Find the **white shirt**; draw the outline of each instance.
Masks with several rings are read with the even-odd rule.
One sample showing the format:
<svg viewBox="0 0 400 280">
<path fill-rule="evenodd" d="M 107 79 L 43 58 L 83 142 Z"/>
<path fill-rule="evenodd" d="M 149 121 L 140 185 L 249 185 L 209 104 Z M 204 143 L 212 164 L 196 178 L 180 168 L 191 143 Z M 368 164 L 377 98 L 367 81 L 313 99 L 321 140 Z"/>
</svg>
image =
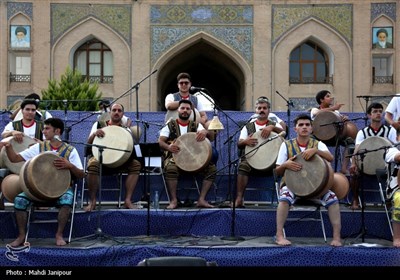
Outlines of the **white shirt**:
<svg viewBox="0 0 400 280">
<path fill-rule="evenodd" d="M 400 116 L 400 97 L 393 97 L 389 103 L 385 111 L 391 113 L 393 116 L 393 121 L 398 121 Z M 400 96 L 400 93 L 395 94 L 399 96 Z"/>
<path fill-rule="evenodd" d="M 240 133 L 239 140 L 243 140 L 248 138 L 248 132 L 246 126 L 244 126 L 241 131 Z M 254 122 L 255 122 L 255 130 L 258 131 L 262 129 L 266 126 L 266 124 L 260 125 L 257 124 L 256 120 L 257 119 L 253 120 L 249 123 Z M 276 123 L 275 127 L 277 127 L 283 129 L 282 126 L 278 123 Z M 269 115 L 268 118 L 269 120 Z"/>
<path fill-rule="evenodd" d="M 170 134 L 169 126 L 167 125 L 165 125 L 160 131 L 160 136 L 164 136 L 164 137 L 168 138 Z M 186 134 L 187 132 L 188 125 L 182 125 L 178 123 L 178 124 L 180 131 L 180 135 Z M 203 125 L 199 123 L 197 127 L 197 131 L 200 131 L 206 129 L 202 126 Z"/>
<path fill-rule="evenodd" d="M 35 138 L 36 134 L 36 122 L 33 122 L 35 123 L 31 126 L 29 127 L 25 127 L 27 126 L 23 125 L 23 133 L 27 136 L 32 137 L 30 138 Z M 15 130 L 12 123 L 14 122 L 9 122 L 5 127 L 3 131 L 3 133 L 6 132 L 15 131 Z M 45 137 L 43 134 L 43 139 L 45 139 Z"/>
<path fill-rule="evenodd" d="M 280 147 L 276 163 L 276 165 L 280 165 L 284 163 L 284 162 L 288 160 L 288 156 L 287 149 L 285 142 L 283 142 Z M 319 141 L 318 144 L 318 150 L 323 151 L 329 151 L 328 147 L 321 141 Z M 302 153 L 306 148 L 307 147 L 303 147 L 299 146 L 299 147 Z"/>
<path fill-rule="evenodd" d="M 31 159 L 40 154 L 40 144 L 36 143 L 23 151 L 19 153 L 24 159 L 26 161 Z M 76 149 L 77 148 L 73 148 L 69 156 L 68 161 L 70 162 L 79 169 L 83 171 L 83 166 L 79 155 Z M 50 151 L 52 152 L 58 155 L 57 151 Z"/>
<path fill-rule="evenodd" d="M 171 93 L 167 95 L 165 99 L 165 106 L 167 109 L 167 104 L 171 102 L 175 101 L 174 98 L 174 93 Z M 201 102 L 199 98 L 197 98 L 197 105 L 196 109 L 200 112 L 204 112 L 205 110 L 203 103 Z"/>
</svg>

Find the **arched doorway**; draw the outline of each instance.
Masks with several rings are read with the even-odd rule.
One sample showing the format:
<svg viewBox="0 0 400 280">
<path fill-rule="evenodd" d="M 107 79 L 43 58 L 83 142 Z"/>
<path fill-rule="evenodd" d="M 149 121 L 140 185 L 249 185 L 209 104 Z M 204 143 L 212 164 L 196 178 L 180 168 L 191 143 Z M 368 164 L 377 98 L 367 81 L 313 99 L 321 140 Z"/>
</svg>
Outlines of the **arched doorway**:
<svg viewBox="0 0 400 280">
<path fill-rule="evenodd" d="M 205 41 L 201 40 L 193 45 L 176 54 L 168 60 L 162 70 L 163 75 L 159 75 L 160 103 L 158 101 L 158 110 L 165 111 L 164 102 L 166 95 L 177 91 L 176 78 L 180 72 L 186 72 L 190 74 L 192 78 L 192 85 L 197 87 L 206 88 L 210 96 L 214 99 L 216 104 L 223 110 L 240 110 L 241 108 L 244 89 L 244 76 L 241 70 L 233 60 L 225 54 Z"/>
</svg>

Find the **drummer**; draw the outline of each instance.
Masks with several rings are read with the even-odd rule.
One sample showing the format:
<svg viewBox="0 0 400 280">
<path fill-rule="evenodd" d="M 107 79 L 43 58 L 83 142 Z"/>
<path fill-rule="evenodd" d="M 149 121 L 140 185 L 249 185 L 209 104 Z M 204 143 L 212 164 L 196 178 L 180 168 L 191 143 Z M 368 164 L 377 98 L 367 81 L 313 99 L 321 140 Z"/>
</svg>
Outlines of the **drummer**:
<svg viewBox="0 0 400 280">
<path fill-rule="evenodd" d="M 57 169 L 66 169 L 70 170 L 72 176 L 76 178 L 84 178 L 84 173 L 81 160 L 76 148 L 66 143 L 62 142 L 60 136 L 63 132 L 64 128 L 64 124 L 62 120 L 57 118 L 49 118 L 44 121 L 44 125 L 43 134 L 47 140 L 41 143 L 35 144 L 20 153 L 16 154 L 12 146 L 9 142 L 0 142 L 0 145 L 6 147 L 7 155 L 11 162 L 18 162 L 30 160 L 42 152 L 51 151 L 58 153 L 61 157 L 53 161 Z M 10 245 L 14 247 L 22 245 L 25 239 L 27 220 L 28 219 L 27 210 L 33 201 L 28 195 L 23 192 L 16 196 L 14 203 L 19 234 L 17 238 Z M 63 232 L 68 220 L 69 215 L 71 211 L 73 200 L 73 191 L 71 186 L 65 193 L 54 202 L 59 207 L 58 222 L 58 228 L 55 236 L 56 240 L 56 245 L 60 246 L 67 245 L 63 237 Z"/>
<path fill-rule="evenodd" d="M 261 137 L 267 139 L 272 131 L 278 133 L 284 131 L 281 125 L 269 119 L 270 109 L 271 105 L 269 101 L 266 97 L 260 97 L 256 100 L 255 107 L 255 112 L 258 117 L 252 120 L 244 126 L 240 133 L 239 140 L 237 145 L 240 150 L 244 150 L 246 146 L 253 147 L 259 144 L 257 138 L 252 137 L 255 132 L 261 131 Z M 248 162 L 245 157 L 241 157 L 241 160 L 238 168 L 237 187 L 237 192 L 235 204 L 235 207 L 244 207 L 243 199 L 245 190 L 248 183 L 248 178 L 250 174 L 259 172 L 252 168 Z"/>
<path fill-rule="evenodd" d="M 296 138 L 284 141 L 281 145 L 276 163 L 276 174 L 282 177 L 287 169 L 297 172 L 302 170 L 302 165 L 293 160 L 295 156 L 302 156 L 305 160 L 309 160 L 316 154 L 322 158 L 330 162 L 333 160 L 333 156 L 326 145 L 322 142 L 310 137 L 312 132 L 312 124 L 310 116 L 305 114 L 300 114 L 294 121 L 294 128 L 297 134 Z M 286 221 L 290 207 L 295 201 L 295 194 L 283 183 L 280 190 L 279 201 L 276 220 L 277 225 L 276 232 L 276 243 L 279 245 L 291 245 L 291 242 L 285 238 L 284 231 L 284 225 Z M 339 203 L 335 193 L 330 190 L 321 196 L 321 203 L 328 209 L 328 213 L 333 230 L 333 239 L 330 244 L 333 246 L 342 246 L 340 234 L 341 230 L 341 221 Z"/>
<path fill-rule="evenodd" d="M 38 104 L 36 100 L 30 99 L 25 99 L 21 104 L 21 109 L 23 117 L 21 120 L 14 121 L 10 121 L 5 127 L 1 135 L 2 138 L 7 138 L 5 137 L 13 136 L 15 140 L 19 143 L 23 143 L 23 137 L 26 136 L 40 140 L 43 140 L 43 132 L 42 134 L 43 126 L 43 122 L 35 120 L 36 111 L 37 111 Z"/>
<path fill-rule="evenodd" d="M 330 91 L 326 90 L 320 90 L 316 95 L 316 100 L 319 106 L 311 109 L 311 119 L 314 120 L 317 115 L 322 111 L 331 111 L 336 113 L 340 116 L 342 121 L 344 122 L 349 120 L 347 116 L 340 113 L 339 111 L 344 104 L 342 103 L 337 103 L 333 104 L 334 99 Z M 344 140 L 345 151 L 342 159 L 341 170 L 342 174 L 347 174 L 347 170 L 349 163 L 349 158 L 347 157 L 348 151 L 348 145 L 354 145 L 354 139 L 349 137 Z"/>
<path fill-rule="evenodd" d="M 177 110 L 179 106 L 179 101 L 184 99 L 186 100 L 190 100 L 194 107 L 199 112 L 200 116 L 200 120 L 195 121 L 200 122 L 207 130 L 209 123 L 205 110 L 204 106 L 200 100 L 194 95 L 190 93 L 190 89 L 192 85 L 191 78 L 190 74 L 186 73 L 180 73 L 177 77 L 177 84 L 179 91 L 175 93 L 171 93 L 166 96 L 165 101 L 165 106 L 167 110 L 172 111 Z"/>
<path fill-rule="evenodd" d="M 383 123 L 384 119 L 383 114 L 383 105 L 379 103 L 375 102 L 368 106 L 367 110 L 367 114 L 370 124 L 362 129 L 358 131 L 356 138 L 355 145 L 356 150 L 361 143 L 366 139 L 370 137 L 375 136 L 383 137 L 389 140 L 393 143 L 397 143 L 396 136 L 396 130 L 392 126 L 388 126 Z M 351 207 L 354 210 L 359 209 L 359 195 L 358 197 L 359 182 L 358 180 L 359 172 L 358 168 L 356 164 L 356 160 L 353 156 L 350 168 L 351 179 L 350 182 L 353 194 L 353 199 Z"/>
<path fill-rule="evenodd" d="M 109 100 L 103 99 L 105 100 L 100 100 L 98 104 L 99 108 L 99 113 L 101 113 L 97 120 L 100 121 L 102 120 L 107 121 L 110 119 L 110 106 L 111 104 Z M 124 115 L 122 118 L 122 125 L 126 127 L 131 127 L 132 125 L 132 120 L 128 117 Z"/>
<path fill-rule="evenodd" d="M 118 170 L 110 168 L 103 167 L 104 172 L 103 174 L 108 172 L 117 173 L 126 170 L 128 174 L 125 183 L 126 190 L 124 204 L 125 208 L 130 209 L 138 208 L 132 203 L 131 199 L 138 181 L 141 168 L 140 162 L 132 156 L 128 161 L 118 168 Z M 113 103 L 111 106 L 111 120 L 99 120 L 94 123 L 87 141 L 88 144 L 93 144 L 95 137 L 104 137 L 106 132 L 101 128 L 108 126 L 117 126 L 124 127 L 122 123 L 122 119 L 124 115 L 124 107 L 118 103 Z M 89 193 L 89 203 L 85 210 L 86 211 L 91 211 L 95 209 L 96 205 L 96 196 L 99 186 L 99 162 L 91 153 L 87 155 L 88 159 L 87 170 L 87 178 Z"/>
<path fill-rule="evenodd" d="M 178 168 L 171 154 L 178 152 L 180 148 L 174 144 L 174 140 L 180 136 L 188 132 L 197 132 L 196 141 L 203 141 L 206 139 L 208 132 L 201 123 L 197 123 L 189 120 L 189 117 L 192 112 L 192 105 L 191 101 L 184 99 L 179 100 L 178 113 L 178 119 L 174 120 L 170 120 L 168 124 L 163 127 L 160 132 L 160 136 L 158 141 L 161 149 L 165 151 L 166 153 L 164 160 L 164 171 L 170 195 L 170 202 L 166 209 L 174 209 L 178 207 L 177 190 L 178 178 L 182 170 Z M 212 185 L 215 179 L 216 167 L 214 163 L 210 162 L 201 172 L 204 177 L 200 195 L 197 202 L 197 207 L 208 208 L 212 208 L 215 207 L 206 201 L 206 196 Z"/>
</svg>

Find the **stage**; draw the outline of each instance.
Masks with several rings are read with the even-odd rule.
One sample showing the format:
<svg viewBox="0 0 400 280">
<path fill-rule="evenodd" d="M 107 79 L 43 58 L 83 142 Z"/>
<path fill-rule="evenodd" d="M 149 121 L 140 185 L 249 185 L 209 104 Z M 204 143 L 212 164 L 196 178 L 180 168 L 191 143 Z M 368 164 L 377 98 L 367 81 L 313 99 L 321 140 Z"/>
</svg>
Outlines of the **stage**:
<svg viewBox="0 0 400 280">
<path fill-rule="evenodd" d="M 235 213 L 234 230 L 232 232 L 232 208 L 199 209 L 194 207 L 172 210 L 160 209 L 156 210 L 144 208 L 139 210 L 117 209 L 105 209 L 88 213 L 78 209 L 75 215 L 72 242 L 64 247 L 57 247 L 54 242 L 55 224 L 31 224 L 29 241 L 30 245 L 15 252 L 6 246 L 16 235 L 15 221 L 12 209 L 1 211 L 0 218 L 2 224 L 1 231 L 0 266 L 5 267 L 115 267 L 133 267 L 145 258 L 172 256 L 193 256 L 200 257 L 221 267 L 380 267 L 400 266 L 400 250 L 392 247 L 390 232 L 382 209 L 366 210 L 365 215 L 366 234 L 362 236 L 358 235 L 361 227 L 360 219 L 361 211 L 350 211 L 346 205 L 341 205 L 343 247 L 336 248 L 329 245 L 332 234 L 326 210 L 322 210 L 327 234 L 327 243 L 324 242 L 319 222 L 287 222 L 285 229 L 287 236 L 292 242 L 292 246 L 284 247 L 276 245 L 274 241 L 276 212 L 274 205 L 258 206 L 249 205 L 244 209 L 237 209 Z M 307 217 L 313 213 L 300 207 L 290 211 L 290 217 Z M 57 209 L 35 211 L 38 217 L 56 215 Z M 94 236 L 99 224 L 102 234 Z M 65 236 L 69 235 L 66 228 Z"/>
</svg>

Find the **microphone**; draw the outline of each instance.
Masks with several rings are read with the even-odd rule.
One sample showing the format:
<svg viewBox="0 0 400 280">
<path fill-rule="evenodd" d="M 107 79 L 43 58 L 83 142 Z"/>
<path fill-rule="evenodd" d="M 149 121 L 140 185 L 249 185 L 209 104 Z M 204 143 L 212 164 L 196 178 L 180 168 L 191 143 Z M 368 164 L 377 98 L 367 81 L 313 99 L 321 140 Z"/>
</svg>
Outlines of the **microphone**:
<svg viewBox="0 0 400 280">
<path fill-rule="evenodd" d="M 190 91 L 196 92 L 199 91 L 207 91 L 207 89 L 199 87 L 196 87 L 192 86 L 191 88 L 190 86 Z"/>
<path fill-rule="evenodd" d="M 286 135 L 286 133 L 287 132 L 283 131 L 278 134 L 274 136 L 267 139 L 266 142 L 272 141 L 273 140 L 279 137 L 283 137 L 283 139 Z"/>
<path fill-rule="evenodd" d="M 56 135 L 52 138 L 55 140 L 61 142 L 63 142 L 60 136 L 58 135 Z"/>
</svg>

